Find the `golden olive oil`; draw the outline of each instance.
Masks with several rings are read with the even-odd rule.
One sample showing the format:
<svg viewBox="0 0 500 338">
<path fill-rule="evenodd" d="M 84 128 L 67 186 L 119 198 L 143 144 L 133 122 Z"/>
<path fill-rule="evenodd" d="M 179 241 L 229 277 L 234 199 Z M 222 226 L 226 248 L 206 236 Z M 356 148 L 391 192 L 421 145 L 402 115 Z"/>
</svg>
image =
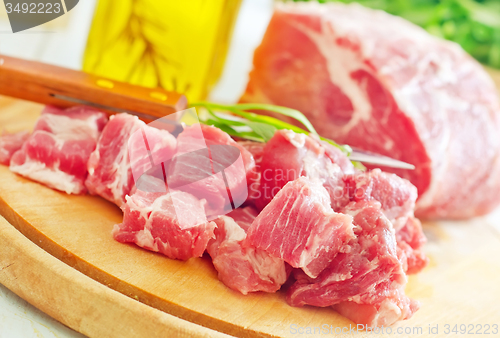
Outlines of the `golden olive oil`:
<svg viewBox="0 0 500 338">
<path fill-rule="evenodd" d="M 159 87 L 180 92 L 186 95 L 190 101 L 204 99 L 221 74 L 241 0 L 99 0 L 97 6 L 88 39 L 84 57 L 83 67 L 84 71 L 113 79 L 150 87 Z"/>
</svg>

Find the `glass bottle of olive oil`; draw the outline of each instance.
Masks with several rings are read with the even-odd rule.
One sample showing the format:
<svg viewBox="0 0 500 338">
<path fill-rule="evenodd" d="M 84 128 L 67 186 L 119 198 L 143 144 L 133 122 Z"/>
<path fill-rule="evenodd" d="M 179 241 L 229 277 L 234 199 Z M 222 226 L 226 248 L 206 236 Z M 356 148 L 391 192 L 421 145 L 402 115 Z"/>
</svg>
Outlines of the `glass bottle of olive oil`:
<svg viewBox="0 0 500 338">
<path fill-rule="evenodd" d="M 186 95 L 190 101 L 204 99 L 221 74 L 241 0 L 98 0 L 97 6 L 85 50 L 83 67 L 84 71 L 113 79 L 150 87 L 159 87 L 180 92 Z"/>
</svg>

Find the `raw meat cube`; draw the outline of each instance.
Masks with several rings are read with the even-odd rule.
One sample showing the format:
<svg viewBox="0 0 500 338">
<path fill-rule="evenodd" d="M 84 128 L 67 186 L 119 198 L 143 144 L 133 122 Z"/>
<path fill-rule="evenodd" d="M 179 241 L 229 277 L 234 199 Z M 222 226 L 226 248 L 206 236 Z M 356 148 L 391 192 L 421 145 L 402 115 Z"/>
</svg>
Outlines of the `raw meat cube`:
<svg viewBox="0 0 500 338">
<path fill-rule="evenodd" d="M 423 269 L 427 264 L 428 260 L 422 250 L 425 243 L 426 239 L 421 227 L 419 220 L 414 217 L 415 202 L 417 198 L 417 190 L 410 182 L 393 174 L 385 173 L 377 169 L 366 172 L 358 172 L 354 175 L 349 175 L 344 178 L 350 199 L 355 202 L 362 201 L 377 201 L 381 203 L 381 208 L 386 217 L 391 221 L 396 232 L 396 237 L 398 248 L 401 252 L 401 257 L 404 269 L 407 273 L 416 273 Z"/>
<path fill-rule="evenodd" d="M 219 279 L 228 287 L 244 294 L 257 291 L 274 292 L 280 289 L 281 285 L 285 283 L 287 279 L 287 270 L 284 261 L 269 254 L 265 251 L 245 244 L 246 232 L 257 215 L 257 211 L 251 207 L 245 207 L 236 209 L 230 213 L 215 220 L 217 227 L 215 230 L 215 238 L 210 241 L 206 250 L 212 258 L 214 266 L 218 272 Z"/>
<path fill-rule="evenodd" d="M 177 152 L 173 158 L 168 170 L 167 180 L 168 186 L 185 191 L 199 198 L 208 200 L 207 210 L 210 220 L 225 214 L 243 204 L 248 196 L 247 177 L 252 174 L 255 166 L 254 160 L 250 152 L 233 140 L 228 134 L 217 128 L 205 125 L 195 124 L 184 129 L 177 139 L 178 145 Z"/>
<path fill-rule="evenodd" d="M 330 199 L 328 193 L 319 181 L 313 181 L 305 177 L 301 177 L 286 184 L 256 218 L 248 231 L 248 241 L 252 246 L 267 251 L 272 255 L 282 259 L 295 268 L 302 268 L 307 275 L 315 277 L 327 266 L 338 253 L 343 251 L 347 242 L 354 237 L 352 226 L 352 217 L 347 215 L 334 212 L 330 206 Z"/>
<path fill-rule="evenodd" d="M 12 156 L 9 168 L 14 172 L 55 189 L 63 191 L 69 194 L 83 194 L 87 192 L 84 182 L 87 176 L 87 162 L 91 153 L 95 149 L 98 138 L 107 121 L 107 116 L 103 113 L 87 107 L 75 107 L 64 110 L 49 106 L 45 108 L 35 126 L 34 131 L 19 151 Z"/>
<path fill-rule="evenodd" d="M 111 117 L 109 122 L 104 129 L 95 150 L 90 156 L 88 163 L 88 170 L 89 174 L 85 184 L 91 194 L 98 195 L 112 202 L 121 207 L 126 202 L 125 196 L 131 194 L 137 181 L 142 174 L 162 163 L 170 160 L 176 149 L 176 139 L 166 130 L 157 129 L 147 125 L 135 116 L 123 113 Z"/>
<path fill-rule="evenodd" d="M 392 222 L 395 229 L 397 230 L 403 227 L 406 223 L 409 217 L 413 216 L 417 194 L 417 189 L 408 181 L 397 176 L 398 175 L 383 172 L 379 169 L 375 169 L 367 172 L 358 172 L 353 175 L 349 175 L 344 178 L 348 192 L 351 201 L 368 201 L 375 200 L 380 202 L 383 211 L 387 218 Z"/>
<path fill-rule="evenodd" d="M 172 259 L 186 260 L 192 257 L 201 257 L 205 250 L 210 239 L 214 238 L 215 223 L 207 221 L 205 213 L 205 200 L 199 200 L 194 196 L 182 191 L 171 190 L 167 193 L 165 187 L 165 192 L 146 192 L 139 189 L 131 196 L 126 196 L 126 202 L 122 208 L 124 215 L 123 223 L 114 226 L 113 235 L 116 240 L 125 243 L 133 243 L 148 250 L 161 253 Z M 160 186 L 163 181 L 159 181 L 156 187 Z"/>
</svg>

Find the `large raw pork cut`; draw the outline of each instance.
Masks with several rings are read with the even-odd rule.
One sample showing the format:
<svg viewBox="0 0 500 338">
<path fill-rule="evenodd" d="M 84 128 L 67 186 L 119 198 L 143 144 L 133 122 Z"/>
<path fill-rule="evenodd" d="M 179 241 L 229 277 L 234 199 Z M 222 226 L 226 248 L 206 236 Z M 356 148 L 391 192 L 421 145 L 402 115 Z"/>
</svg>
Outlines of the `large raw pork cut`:
<svg viewBox="0 0 500 338">
<path fill-rule="evenodd" d="M 215 268 L 218 272 L 219 279 L 227 286 L 244 294 L 257 291 L 274 292 L 280 289 L 281 285 L 286 282 L 288 276 L 285 263 L 282 259 L 274 257 L 265 251 L 254 247 L 246 243 L 247 231 L 253 221 L 258 214 L 256 210 L 250 207 L 236 209 L 230 213 L 215 220 L 217 227 L 215 230 L 215 238 L 208 243 L 207 250 L 211 257 Z"/>
<path fill-rule="evenodd" d="M 417 165 L 414 171 L 392 170 L 400 176 L 409 179 L 418 189 L 417 216 L 425 218 L 466 218 L 487 213 L 498 205 L 500 198 L 500 144 L 499 101 L 494 84 L 482 67 L 457 45 L 431 36 L 422 29 L 400 18 L 355 4 L 347 5 L 336 3 L 320 4 L 314 1 L 305 3 L 286 2 L 278 4 L 262 42 L 255 52 L 254 65 L 246 91 L 241 100 L 245 102 L 266 102 L 290 107 L 300 110 L 309 118 L 320 134 L 340 142 L 390 156 Z"/>
<path fill-rule="evenodd" d="M 12 155 L 19 150 L 20 150 L 25 141 L 29 138 L 30 134 L 28 131 L 22 131 L 17 133 L 7 133 L 5 132 L 0 135 L 0 164 L 9 165 Z"/>
<path fill-rule="evenodd" d="M 82 194 L 87 192 L 84 182 L 87 176 L 87 162 L 91 153 L 95 149 L 98 138 L 108 120 L 107 116 L 103 113 L 87 107 L 75 107 L 64 110 L 48 106 L 43 111 L 35 126 L 34 131 L 19 151 L 12 156 L 10 163 L 10 170 L 14 172 L 55 189 L 63 191 L 69 194 Z"/>
<path fill-rule="evenodd" d="M 95 150 L 90 156 L 87 166 L 89 174 L 85 184 L 91 194 L 99 195 L 121 207 L 126 202 L 125 196 L 132 193 L 136 183 L 143 174 L 153 167 L 171 159 L 176 149 L 176 139 L 166 130 L 157 129 L 147 125 L 135 116 L 123 113 L 111 117 L 109 122 L 104 129 Z"/>
</svg>

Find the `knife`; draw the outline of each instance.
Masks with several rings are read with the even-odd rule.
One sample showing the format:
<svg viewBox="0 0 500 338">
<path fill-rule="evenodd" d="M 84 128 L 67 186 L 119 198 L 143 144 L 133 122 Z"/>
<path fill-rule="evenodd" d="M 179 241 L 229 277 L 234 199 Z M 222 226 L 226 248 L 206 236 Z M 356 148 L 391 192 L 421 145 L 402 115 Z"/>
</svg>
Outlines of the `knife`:
<svg viewBox="0 0 500 338">
<path fill-rule="evenodd" d="M 48 105 L 53 105 L 64 108 L 79 105 L 91 106 L 111 114 L 115 114 L 125 112 L 137 116 L 146 122 L 151 122 L 187 108 L 188 106 L 186 97 L 179 93 L 158 88 L 147 88 L 57 66 L 6 56 L 0 54 L 0 94 Z M 374 153 L 353 149 L 349 157 L 351 160 L 394 168 L 409 169 L 416 169 L 413 165 Z"/>
<path fill-rule="evenodd" d="M 110 114 L 114 114 L 124 112 L 132 114 L 148 121 L 154 120 L 187 108 L 187 100 L 184 95 L 159 88 L 147 88 L 133 85 L 78 71 L 38 62 L 0 55 L 0 94 L 48 105 L 53 105 L 64 108 L 82 104 L 95 107 Z"/>
<path fill-rule="evenodd" d="M 385 167 L 395 168 L 400 169 L 414 170 L 415 166 L 412 164 L 397 160 L 386 156 L 356 148 L 351 147 L 352 151 L 349 155 L 349 159 L 352 161 L 356 161 L 369 164 L 379 165 Z"/>
</svg>

